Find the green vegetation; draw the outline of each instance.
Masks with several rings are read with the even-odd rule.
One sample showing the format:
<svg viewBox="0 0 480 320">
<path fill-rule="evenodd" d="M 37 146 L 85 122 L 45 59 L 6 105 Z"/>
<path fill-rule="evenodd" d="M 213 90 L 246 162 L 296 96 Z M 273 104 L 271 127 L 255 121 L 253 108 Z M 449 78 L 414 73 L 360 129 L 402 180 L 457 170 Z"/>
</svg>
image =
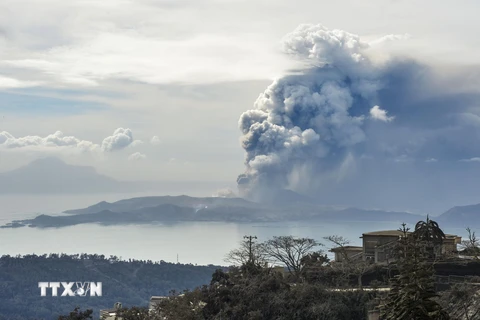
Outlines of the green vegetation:
<svg viewBox="0 0 480 320">
<path fill-rule="evenodd" d="M 381 308 L 383 320 L 436 319 L 440 320 L 457 319 L 477 320 L 479 307 L 476 298 L 478 288 L 469 284 L 454 285 L 449 290 L 439 293 L 434 283 L 434 273 L 437 256 L 433 250 L 442 242 L 445 235 L 436 222 L 428 219 L 417 223 L 414 233 L 409 233 L 405 225 L 400 229 L 403 235 L 394 246 L 395 258 L 393 263 L 384 267 L 353 258 L 345 253 L 342 262 L 330 262 L 321 250 L 314 250 L 321 244 L 309 238 L 277 237 L 263 243 L 254 242 L 255 237 L 246 237 L 241 246 L 228 254 L 227 260 L 237 262 L 240 266 L 230 268 L 229 272 L 217 271 L 213 274 L 210 285 L 172 295 L 158 304 L 153 312 L 144 318 L 149 320 L 170 319 L 182 320 L 227 319 L 306 319 L 367 319 L 368 311 Z M 368 281 L 372 290 L 364 290 L 363 276 L 384 273 L 387 269 L 392 277 L 383 282 L 371 277 Z M 341 249 L 346 247 L 348 240 L 339 236 L 331 236 L 324 239 Z M 281 270 L 264 265 L 269 261 L 281 262 L 286 267 Z M 392 289 L 387 295 L 375 289 L 387 283 Z M 124 320 L 137 319 L 124 316 Z M 357 283 L 357 290 L 352 290 Z"/>
<path fill-rule="evenodd" d="M 200 266 L 136 260 L 123 261 L 114 256 L 79 254 L 75 255 L 57 254 L 46 255 L 4 256 L 0 257 L 0 319 L 10 320 L 37 319 L 52 319 L 55 315 L 66 314 L 77 306 L 95 311 L 94 318 L 98 318 L 98 310 L 112 308 L 115 302 L 122 302 L 124 306 L 146 306 L 151 295 L 168 295 L 171 290 L 192 289 L 209 282 L 212 274 L 219 266 Z M 38 282 L 45 281 L 87 281 L 102 282 L 103 290 L 103 297 L 41 297 Z M 63 319 L 76 319 L 67 317 Z"/>
<path fill-rule="evenodd" d="M 408 229 L 404 224 L 401 230 L 403 234 L 398 242 L 396 255 L 397 259 L 396 265 L 400 273 L 391 280 L 391 289 L 386 303 L 383 307 L 382 314 L 382 319 L 391 320 L 429 319 L 444 320 L 450 319 L 449 315 L 436 299 L 438 296 L 435 289 L 433 265 L 428 261 L 431 256 L 430 247 L 431 241 L 443 241 L 438 236 L 443 234 L 436 224 L 427 218 L 427 223 L 419 222 L 413 234 L 407 236 Z"/>
<path fill-rule="evenodd" d="M 81 311 L 79 307 L 76 307 L 74 310 L 67 315 L 58 317 L 58 320 L 86 320 L 93 319 L 93 310 L 89 309 L 90 310 Z"/>
<path fill-rule="evenodd" d="M 111 308 L 116 301 L 121 301 L 126 307 L 118 309 L 117 316 L 123 320 L 144 320 L 269 319 L 283 320 L 291 319 L 308 320 L 312 319 L 365 320 L 369 311 L 380 309 L 382 320 L 436 319 L 440 320 L 461 319 L 473 320 L 478 318 L 480 306 L 477 301 L 478 287 L 467 283 L 444 287 L 441 293 L 434 277 L 436 273 L 461 268 L 453 262 L 439 261 L 438 248 L 445 236 L 438 224 L 427 217 L 426 221 L 419 221 L 412 233 L 403 223 L 400 238 L 393 243 L 394 261 L 386 265 L 374 264 L 347 253 L 348 240 L 340 236 L 332 236 L 324 238 L 343 253 L 343 261 L 330 261 L 322 249 L 323 245 L 313 239 L 288 236 L 275 237 L 262 243 L 258 243 L 255 236 L 245 236 L 238 249 L 232 250 L 225 259 L 236 265 L 226 270 L 217 269 L 213 266 L 201 267 L 145 261 L 121 261 L 115 257 L 106 258 L 98 255 L 2 257 L 0 261 L 1 268 L 8 271 L 0 283 L 6 290 L 1 293 L 0 300 L 10 299 L 9 307 L 25 311 L 30 302 L 35 309 L 23 317 L 34 313 L 39 319 L 42 311 L 46 316 L 67 306 L 66 302 L 79 303 L 85 311 L 75 310 L 64 316 L 60 316 L 59 320 L 76 320 L 89 319 L 92 309 L 96 310 L 99 306 L 99 298 L 59 299 L 39 297 L 36 281 L 66 279 L 103 281 L 105 287 L 102 307 Z M 151 313 L 146 307 L 146 299 L 153 295 L 169 296 L 161 300 Z M 476 247 L 476 238 L 472 232 L 469 246 Z M 20 293 L 32 291 L 32 286 L 25 285 L 34 281 L 33 296 Z M 468 270 L 478 270 L 478 261 L 475 266 L 466 264 Z M 388 293 L 376 289 L 387 286 L 392 289 Z M 18 281 L 23 283 L 18 291 L 13 284 Z M 271 264 L 280 264 L 285 267 L 275 267 Z M 20 281 L 18 275 L 24 275 Z"/>
<path fill-rule="evenodd" d="M 218 270 L 213 276 L 210 285 L 162 301 L 157 307 L 157 313 L 147 319 L 167 319 L 190 320 L 213 319 L 253 319 L 276 319 L 280 320 L 295 319 L 303 320 L 312 319 L 327 320 L 336 319 L 355 320 L 365 319 L 366 311 L 366 302 L 372 299 L 377 293 L 364 291 L 344 292 L 332 292 L 320 284 L 306 283 L 299 285 L 293 285 L 284 278 L 281 273 L 268 268 L 249 269 L 245 267 L 233 268 L 227 273 Z"/>
<path fill-rule="evenodd" d="M 447 308 L 452 319 L 456 319 L 475 320 L 480 319 L 480 302 L 478 298 L 478 294 L 479 288 L 476 284 L 480 283 L 480 277 L 476 277 L 472 279 L 471 283 L 459 283 L 455 284 L 448 290 L 441 293 L 439 302 Z"/>
<path fill-rule="evenodd" d="M 460 245 L 462 249 L 461 253 L 472 257 L 476 260 L 479 260 L 480 254 L 480 240 L 476 238 L 476 233 L 469 228 L 467 226 L 466 230 L 468 234 L 468 239 L 462 241 L 461 245 Z"/>
</svg>

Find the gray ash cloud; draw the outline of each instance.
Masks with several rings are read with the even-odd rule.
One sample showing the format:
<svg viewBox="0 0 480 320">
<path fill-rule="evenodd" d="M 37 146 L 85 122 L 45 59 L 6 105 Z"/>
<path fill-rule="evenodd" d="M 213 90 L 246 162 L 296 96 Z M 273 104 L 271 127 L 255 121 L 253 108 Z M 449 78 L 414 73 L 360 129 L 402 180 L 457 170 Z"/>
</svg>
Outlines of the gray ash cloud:
<svg viewBox="0 0 480 320">
<path fill-rule="evenodd" d="M 408 183 L 390 172 L 403 162 L 410 167 L 409 172 L 425 171 L 424 165 L 435 163 L 431 159 L 451 163 L 457 167 L 460 160 L 480 156 L 480 148 L 477 140 L 480 136 L 480 113 L 477 105 L 479 93 L 454 90 L 455 84 L 436 81 L 433 75 L 432 67 L 409 59 L 394 57 L 387 61 L 378 62 L 370 57 L 371 46 L 356 35 L 340 30 L 332 30 L 320 25 L 302 25 L 283 39 L 285 52 L 307 65 L 300 73 L 287 75 L 274 81 L 256 100 L 254 108 L 243 113 L 238 123 L 242 133 L 241 145 L 245 151 L 245 172 L 240 175 L 237 180 L 240 191 L 253 198 L 263 197 L 282 189 L 290 189 L 306 194 L 341 199 L 342 195 L 366 184 L 371 184 L 350 198 L 360 199 L 377 195 L 381 196 L 382 190 L 376 190 L 384 184 L 385 174 L 389 174 L 391 179 L 399 178 L 398 183 L 408 189 Z M 392 35 L 370 43 L 377 45 L 385 40 L 400 39 L 405 37 Z M 384 199 L 396 196 L 393 192 Z M 379 171 L 371 173 L 377 167 Z"/>
</svg>

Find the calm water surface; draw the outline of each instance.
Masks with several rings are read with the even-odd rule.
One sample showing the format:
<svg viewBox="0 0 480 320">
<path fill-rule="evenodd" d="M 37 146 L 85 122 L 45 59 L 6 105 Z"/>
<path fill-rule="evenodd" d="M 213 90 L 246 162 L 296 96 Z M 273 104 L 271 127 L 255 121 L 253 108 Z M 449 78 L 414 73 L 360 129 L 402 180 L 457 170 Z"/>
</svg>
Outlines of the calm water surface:
<svg viewBox="0 0 480 320">
<path fill-rule="evenodd" d="M 244 235 L 256 235 L 260 241 L 279 235 L 290 235 L 313 238 L 320 241 L 325 236 L 336 234 L 348 238 L 353 245 L 361 245 L 361 233 L 385 229 L 397 229 L 399 224 L 381 222 L 377 223 L 352 221 L 344 224 L 295 222 L 281 223 L 250 223 L 190 222 L 170 224 L 114 226 L 105 227 L 94 224 L 80 225 L 63 228 L 38 229 L 34 228 L 0 229 L 0 254 L 61 253 L 94 253 L 120 256 L 124 258 L 149 259 L 155 261 L 163 260 L 176 263 L 178 254 L 179 262 L 199 264 L 224 264 L 225 253 L 237 247 Z M 128 197 L 124 195 L 94 195 L 88 196 L 10 197 L 0 196 L 0 221 L 2 225 L 15 219 L 23 219 L 33 217 L 41 213 L 60 214 L 63 210 L 88 206 L 102 200 L 113 201 Z M 456 233 L 464 236 L 463 229 L 447 229 L 447 233 Z"/>
</svg>

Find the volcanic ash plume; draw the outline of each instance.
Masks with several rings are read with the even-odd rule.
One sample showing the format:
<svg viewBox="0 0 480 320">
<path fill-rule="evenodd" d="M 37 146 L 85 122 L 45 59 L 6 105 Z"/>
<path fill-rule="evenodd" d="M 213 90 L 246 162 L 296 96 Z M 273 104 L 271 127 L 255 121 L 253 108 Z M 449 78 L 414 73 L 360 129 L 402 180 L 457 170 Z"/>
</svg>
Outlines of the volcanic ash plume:
<svg viewBox="0 0 480 320">
<path fill-rule="evenodd" d="M 405 36 L 388 35 L 368 44 L 355 35 L 339 30 L 330 30 L 320 25 L 302 25 L 283 39 L 285 52 L 300 61 L 306 66 L 302 71 L 287 75 L 273 82 L 257 99 L 253 109 L 241 114 L 239 125 L 243 134 L 241 143 L 246 153 L 245 161 L 246 171 L 237 178 L 240 191 L 254 200 L 268 200 L 269 196 L 282 198 L 288 194 L 279 190 L 288 189 L 312 196 L 323 202 L 390 208 L 432 208 L 432 202 L 444 208 L 459 202 L 478 201 L 478 193 L 473 192 L 480 187 L 480 171 L 473 165 L 480 156 L 480 94 L 477 89 L 479 80 L 472 75 L 480 74 L 478 66 L 470 66 L 468 70 L 458 67 L 448 70 L 439 65 L 432 66 L 402 57 L 385 58 L 385 54 L 377 55 L 388 41 L 409 39 Z M 374 50 L 377 57 L 382 57 L 382 61 L 372 59 Z"/>
<path fill-rule="evenodd" d="M 324 160 L 328 157 L 335 157 L 338 164 L 347 159 L 348 150 L 365 140 L 364 123 L 367 115 L 351 109 L 374 106 L 376 99 L 376 93 L 383 85 L 378 76 L 379 72 L 364 53 L 370 47 L 357 36 L 340 30 L 330 30 L 320 25 L 302 25 L 284 38 L 284 48 L 287 53 L 308 62 L 309 68 L 300 75 L 289 75 L 275 81 L 258 98 L 253 109 L 242 114 L 239 123 L 243 135 L 241 143 L 246 152 L 246 172 L 238 177 L 237 181 L 241 190 L 256 193 L 262 190 L 271 190 L 311 184 L 311 174 L 333 169 L 332 164 Z"/>
<path fill-rule="evenodd" d="M 212 197 L 219 198 L 234 198 L 238 196 L 229 188 L 224 188 L 226 189 L 222 189 L 218 190 L 214 193 L 213 193 Z"/>
</svg>

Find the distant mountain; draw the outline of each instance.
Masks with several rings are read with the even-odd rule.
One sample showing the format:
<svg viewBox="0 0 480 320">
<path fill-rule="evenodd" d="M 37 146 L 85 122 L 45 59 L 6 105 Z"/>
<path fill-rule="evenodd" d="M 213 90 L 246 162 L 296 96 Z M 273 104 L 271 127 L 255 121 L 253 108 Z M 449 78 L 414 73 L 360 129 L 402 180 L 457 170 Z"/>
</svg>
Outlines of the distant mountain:
<svg viewBox="0 0 480 320">
<path fill-rule="evenodd" d="M 449 224 L 459 226 L 468 227 L 466 226 L 475 227 L 480 227 L 480 204 L 475 204 L 473 205 L 459 206 L 455 206 L 439 216 L 436 220 L 440 223 Z"/>
<path fill-rule="evenodd" d="M 114 212 L 129 212 L 135 210 L 168 204 L 177 206 L 193 208 L 198 210 L 207 208 L 212 209 L 213 207 L 224 206 L 250 208 L 260 208 L 261 205 L 246 200 L 242 198 L 201 197 L 192 197 L 184 195 L 179 196 L 161 196 L 139 197 L 117 201 L 112 203 L 106 202 L 104 201 L 83 209 L 66 210 L 64 213 L 72 214 L 82 214 L 95 213 L 100 211 L 107 210 Z"/>
<path fill-rule="evenodd" d="M 354 208 L 348 208 L 346 209 L 342 209 L 331 213 L 327 216 L 330 218 L 337 221 L 370 221 L 383 222 L 416 223 L 421 219 L 426 217 L 424 216 L 403 212 L 388 211 L 380 210 L 373 210 Z"/>
<path fill-rule="evenodd" d="M 129 183 L 120 182 L 106 176 L 97 173 L 93 167 L 70 165 L 57 158 L 51 157 L 35 160 L 27 165 L 5 173 L 0 173 L 0 194 L 21 193 L 21 194 L 30 193 L 82 193 L 105 192 L 119 192 L 123 190 L 131 189 Z"/>
<path fill-rule="evenodd" d="M 66 215 L 56 216 L 40 215 L 33 219 L 12 222 L 2 227 L 13 228 L 25 226 L 38 227 L 59 227 L 87 223 L 98 223 L 104 225 L 164 223 L 169 223 L 187 221 L 249 222 L 316 221 L 342 222 L 355 221 L 385 221 L 414 223 L 421 219 L 421 216 L 403 212 L 393 212 L 352 208 L 344 209 L 324 206 L 311 203 L 291 202 L 283 206 L 254 203 L 240 198 L 221 198 L 215 197 L 199 198 L 182 195 L 184 196 L 166 196 L 142 197 L 126 199 L 111 203 L 104 201 L 83 209 L 65 210 Z"/>
<path fill-rule="evenodd" d="M 20 221 L 15 221 L 11 224 L 0 228 L 16 228 L 26 226 L 43 228 L 54 227 L 62 227 L 88 223 L 97 223 L 103 225 L 149 224 L 156 223 L 170 223 L 192 221 L 211 221 L 234 222 L 259 222 L 268 220 L 264 214 L 258 210 L 252 208 L 234 207 L 222 207 L 199 209 L 184 207 L 168 204 L 164 204 L 157 206 L 138 209 L 127 212 L 115 212 L 108 210 L 103 210 L 95 213 L 75 214 L 64 216 L 58 216 L 40 215 L 34 218 Z"/>
</svg>

